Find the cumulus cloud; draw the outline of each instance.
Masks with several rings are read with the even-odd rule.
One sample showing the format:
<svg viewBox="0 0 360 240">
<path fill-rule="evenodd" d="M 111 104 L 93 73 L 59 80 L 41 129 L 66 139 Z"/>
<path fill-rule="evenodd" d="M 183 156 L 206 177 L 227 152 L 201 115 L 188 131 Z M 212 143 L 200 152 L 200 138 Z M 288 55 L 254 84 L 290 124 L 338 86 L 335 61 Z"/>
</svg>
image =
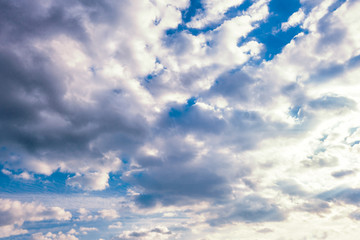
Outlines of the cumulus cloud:
<svg viewBox="0 0 360 240">
<path fill-rule="evenodd" d="M 2 229 L 0 237 L 5 237 L 26 233 L 28 231 L 20 228 L 25 221 L 40 221 L 54 219 L 54 220 L 63 221 L 70 220 L 72 216 L 70 212 L 58 207 L 46 207 L 40 204 L 32 203 L 25 203 L 8 199 L 0 199 L 0 228 Z"/>
<path fill-rule="evenodd" d="M 76 231 L 74 230 L 70 230 L 69 232 L 65 233 L 61 232 L 55 233 L 49 232 L 44 235 L 43 233 L 38 233 L 32 234 L 31 239 L 34 240 L 76 240 L 80 239 L 76 237 Z"/>
<path fill-rule="evenodd" d="M 30 1 L 4 1 L 0 3 L 2 10 L 0 32 L 0 168 L 1 190 L 12 197 L 13 192 L 20 191 L 19 198 L 37 199 L 52 182 L 60 198 L 66 198 L 57 208 L 55 203 L 39 204 L 1 199 L 0 229 L 4 237 L 26 233 L 34 239 L 77 239 L 77 231 L 45 229 L 41 232 L 26 228 L 24 223 L 48 220 L 65 221 L 73 216 L 61 206 L 68 204 L 74 193 L 82 195 L 74 208 L 78 232 L 110 240 L 116 234 L 118 239 L 193 239 L 208 238 L 231 239 L 248 237 L 252 239 L 263 238 L 265 233 L 271 239 L 288 238 L 286 231 L 292 231 L 297 240 L 305 237 L 339 239 L 338 233 L 332 230 L 331 219 L 344 228 L 343 235 L 352 237 L 349 221 L 358 220 L 359 188 L 357 184 L 358 154 L 360 150 L 359 104 L 360 44 L 358 13 L 360 6 L 358 1 L 294 1 L 287 2 L 262 0 L 250 1 L 184 0 L 178 1 L 142 0 L 106 1 L 100 2 L 79 0 L 63 2 L 34 0 Z M 117 199 L 113 205 L 86 204 L 86 200 L 95 202 L 110 196 Z M 298 231 L 298 226 L 304 223 L 308 219 L 309 236 Z M 159 227 L 150 226 L 149 221 L 169 224 Z M 100 223 L 94 229 L 88 223 Z"/>
<path fill-rule="evenodd" d="M 119 217 L 119 216 L 116 210 L 112 209 L 103 209 L 98 212 L 100 217 L 102 218 L 109 219 L 115 219 Z"/>
</svg>

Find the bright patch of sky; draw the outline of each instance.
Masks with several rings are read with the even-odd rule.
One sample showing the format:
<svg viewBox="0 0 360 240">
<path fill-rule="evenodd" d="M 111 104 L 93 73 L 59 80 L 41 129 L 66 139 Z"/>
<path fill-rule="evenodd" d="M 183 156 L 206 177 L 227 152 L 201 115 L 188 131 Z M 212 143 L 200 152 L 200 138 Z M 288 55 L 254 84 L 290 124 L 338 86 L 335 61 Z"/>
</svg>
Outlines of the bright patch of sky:
<svg viewBox="0 0 360 240">
<path fill-rule="evenodd" d="M 64 239 L 190 239 L 358 239 L 360 187 L 357 180 L 360 168 L 359 80 L 360 74 L 360 2 L 353 0 L 206 0 L 42 1 L 0 1 L 0 175 L 0 238 L 41 240 Z"/>
</svg>

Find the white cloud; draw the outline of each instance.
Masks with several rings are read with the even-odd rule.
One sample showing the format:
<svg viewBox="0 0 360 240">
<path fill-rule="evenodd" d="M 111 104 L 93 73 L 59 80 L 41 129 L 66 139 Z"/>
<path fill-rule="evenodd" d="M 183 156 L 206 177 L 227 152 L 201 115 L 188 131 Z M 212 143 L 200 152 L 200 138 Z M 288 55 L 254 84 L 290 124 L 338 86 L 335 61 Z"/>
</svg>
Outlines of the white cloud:
<svg viewBox="0 0 360 240">
<path fill-rule="evenodd" d="M 78 211 L 79 215 L 79 220 L 82 221 L 89 221 L 96 220 L 97 218 L 97 216 L 95 216 L 91 215 L 90 211 L 84 208 L 80 208 Z"/>
<path fill-rule="evenodd" d="M 174 239 L 174 235 L 167 227 L 163 226 L 155 226 L 157 227 L 149 228 L 142 228 L 130 231 L 125 231 L 114 239 L 130 239 L 149 240 L 153 240 L 157 239 L 161 240 L 170 239 Z"/>
<path fill-rule="evenodd" d="M 15 235 L 26 234 L 28 231 L 15 226 L 16 225 L 7 225 L 3 226 L 0 226 L 0 238 L 3 238 L 13 236 Z"/>
<path fill-rule="evenodd" d="M 283 31 L 287 31 L 289 28 L 294 27 L 298 25 L 302 22 L 305 17 L 305 14 L 301 8 L 297 11 L 298 12 L 293 13 L 289 18 L 287 22 L 283 23 L 282 22 L 281 28 Z"/>
<path fill-rule="evenodd" d="M 34 179 L 33 175 L 32 175 L 25 171 L 19 174 L 14 174 L 10 171 L 6 169 L 2 169 L 1 172 L 6 175 L 7 175 L 16 179 L 33 180 L 34 180 Z"/>
<path fill-rule="evenodd" d="M 94 227 L 80 227 L 79 230 L 82 234 L 87 235 L 90 230 L 90 232 L 93 231 L 98 231 L 98 229 Z"/>
<path fill-rule="evenodd" d="M 28 232 L 28 231 L 18 228 L 22 226 L 25 221 L 40 221 L 52 219 L 62 221 L 70 220 L 72 216 L 70 212 L 58 207 L 44 207 L 43 205 L 34 203 L 25 203 L 8 199 L 0 199 L 0 226 L 2 229 L 2 237 L 16 235 Z"/>
<path fill-rule="evenodd" d="M 112 209 L 104 209 L 99 211 L 98 212 L 100 217 L 106 219 L 115 219 L 119 217 L 119 216 L 116 210 Z"/>
<path fill-rule="evenodd" d="M 75 175 L 75 176 L 68 179 L 67 182 L 68 185 L 81 188 L 85 190 L 104 190 L 107 186 L 108 188 L 108 177 L 109 179 L 108 173 L 103 173 L 96 172 L 92 173 L 86 173 L 85 175 L 79 174 Z"/>
<path fill-rule="evenodd" d="M 115 223 L 108 226 L 109 229 L 118 229 L 123 228 L 123 226 L 121 222 L 115 222 Z"/>
<path fill-rule="evenodd" d="M 201 12 L 197 13 L 194 17 L 193 16 L 191 22 L 187 23 L 187 26 L 191 28 L 203 28 L 207 25 L 221 20 L 228 9 L 239 6 L 243 3 L 243 0 L 231 0 L 227 1 L 215 0 L 204 0 L 200 2 L 203 6 L 205 12 Z"/>
<path fill-rule="evenodd" d="M 359 144 L 359 68 L 360 42 L 358 14 L 360 2 L 347 1 L 333 11 L 328 10 L 336 1 L 301 1 L 304 5 L 281 26 L 283 32 L 298 25 L 307 32 L 299 34 L 271 60 L 258 62 L 267 46 L 255 38 L 246 39 L 250 32 L 260 26 L 269 16 L 269 1 L 253 1 L 248 9 L 232 19 L 224 19 L 224 13 L 232 7 L 240 5 L 243 1 L 202 1 L 205 11 L 195 15 L 187 27 L 202 28 L 214 23 L 219 24 L 215 29 L 194 34 L 187 30 L 166 34 L 166 30 L 177 27 L 182 21 L 181 11 L 189 7 L 189 1 L 127 1 L 115 1 L 74 3 L 56 2 L 29 4 L 21 16 L 10 11 L 5 25 L 0 57 L 4 88 L 0 89 L 0 95 L 10 107 L 0 114 L 0 142 L 9 149 L 1 149 L 2 173 L 16 179 L 32 179 L 35 173 L 50 175 L 56 171 L 74 174 L 66 180 L 67 186 L 87 191 L 85 196 L 53 197 L 35 196 L 48 205 L 6 200 L 0 202 L 0 231 L 3 237 L 27 233 L 31 230 L 22 229 L 24 221 L 69 220 L 72 214 L 57 206 L 70 206 L 78 211 L 79 232 L 90 234 L 98 228 L 83 227 L 81 221 L 104 221 L 110 229 L 124 229 L 119 239 L 180 239 L 287 238 L 290 231 L 295 239 L 310 238 L 354 238 L 357 215 L 356 208 L 359 185 L 357 181 Z M 129 194 L 118 198 L 93 197 L 109 186 L 109 176 L 112 172 L 123 183 Z M 34 233 L 32 239 L 77 239 L 75 231 L 64 233 Z M 119 213 L 134 220 L 132 229 L 118 221 Z M 162 227 L 150 226 L 155 221 L 170 224 Z M 305 234 L 298 225 L 305 226 L 308 230 Z M 195 96 L 194 103 L 186 100 Z M 208 223 L 221 227 L 211 228 Z M 54 12 L 60 14 L 48 18 Z"/>
<path fill-rule="evenodd" d="M 55 233 L 49 232 L 44 235 L 43 233 L 38 233 L 32 234 L 32 240 L 78 240 L 80 239 L 75 236 L 76 232 L 74 233 L 73 229 L 72 231 L 71 229 L 68 233 L 64 233 L 60 231 L 61 232 Z"/>
</svg>

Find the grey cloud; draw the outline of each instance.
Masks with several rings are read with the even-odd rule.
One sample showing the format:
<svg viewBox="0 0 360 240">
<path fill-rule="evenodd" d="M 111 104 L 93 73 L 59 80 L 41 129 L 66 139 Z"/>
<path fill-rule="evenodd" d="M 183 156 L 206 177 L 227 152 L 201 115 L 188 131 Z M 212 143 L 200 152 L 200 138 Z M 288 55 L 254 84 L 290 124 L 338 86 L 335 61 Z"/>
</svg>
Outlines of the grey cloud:
<svg viewBox="0 0 360 240">
<path fill-rule="evenodd" d="M 291 196 L 305 196 L 309 194 L 298 184 L 298 183 L 293 180 L 282 180 L 277 182 L 277 185 L 283 193 L 287 194 Z"/>
<path fill-rule="evenodd" d="M 79 1 L 87 10 L 92 21 L 96 22 L 105 23 L 109 23 L 114 22 L 121 16 L 117 14 L 117 9 L 116 5 L 118 4 L 117 2 L 109 1 L 84 0 L 79 0 Z M 127 1 L 123 1 L 121 2 L 125 2 Z"/>
<path fill-rule="evenodd" d="M 309 82 L 314 83 L 325 83 L 332 80 L 333 79 L 342 75 L 347 71 L 352 69 L 358 67 L 360 63 L 360 55 L 357 55 L 352 57 L 345 62 L 341 64 L 332 62 L 325 65 L 321 64 L 316 70 L 309 78 Z"/>
<path fill-rule="evenodd" d="M 87 37 L 80 18 L 70 15 L 66 4 L 71 2 L 60 2 L 50 3 L 50 8 L 43 7 L 42 4 L 35 4 L 24 0 L 16 1 L 5 0 L 0 2 L 0 9 L 2 9 L 2 13 L 0 17 L 2 24 L 0 31 L 2 33 L 2 37 L 9 41 L 8 44 L 16 42 L 28 40 L 34 38 L 46 38 L 55 34 L 61 33 L 65 33 L 80 40 L 85 41 Z"/>
<path fill-rule="evenodd" d="M 274 230 L 267 228 L 263 228 L 265 229 L 261 229 L 256 232 L 267 234 L 266 233 L 274 232 L 272 231 Z"/>
<path fill-rule="evenodd" d="M 342 170 L 334 172 L 331 175 L 335 178 L 341 178 L 346 176 L 351 175 L 355 173 L 355 171 L 351 170 Z"/>
<path fill-rule="evenodd" d="M 176 56 L 181 56 L 191 51 L 193 47 L 192 44 L 192 43 L 188 36 L 186 32 L 180 32 L 182 33 L 177 33 L 169 35 L 166 35 L 164 38 L 164 44 L 168 47 L 173 50 Z"/>
<path fill-rule="evenodd" d="M 323 156 L 320 154 L 316 153 L 312 156 L 309 156 L 307 159 L 302 161 L 303 166 L 309 168 L 315 168 L 330 167 L 337 166 L 339 161 L 340 160 L 336 157 L 332 156 Z M 320 152 L 325 151 L 325 149 L 319 149 Z"/>
<path fill-rule="evenodd" d="M 327 66 L 320 66 L 316 71 L 316 73 L 312 74 L 309 79 L 310 79 L 310 81 L 317 83 L 324 83 L 333 79 L 334 78 L 338 77 L 345 72 L 346 68 L 346 66 L 342 64 L 331 64 Z"/>
<path fill-rule="evenodd" d="M 277 136 L 278 135 L 286 132 L 282 132 L 286 127 L 284 124 L 270 121 L 265 119 L 261 114 L 255 111 L 245 111 L 235 110 L 228 116 L 226 116 L 228 121 L 228 127 L 224 133 L 224 143 L 236 146 L 243 150 L 248 149 L 252 149 L 256 147 L 258 143 L 265 139 L 273 136 L 276 131 Z"/>
<path fill-rule="evenodd" d="M 163 229 L 157 228 L 152 229 L 150 232 L 152 232 L 164 234 L 172 234 L 171 231 L 164 231 Z"/>
<path fill-rule="evenodd" d="M 332 5 L 329 6 L 328 10 L 331 12 L 335 11 L 340 7 L 347 1 L 345 0 L 339 0 L 335 1 Z"/>
<path fill-rule="evenodd" d="M 335 109 L 344 108 L 352 109 L 356 107 L 356 102 L 353 100 L 345 97 L 339 96 L 324 96 L 320 98 L 309 102 L 309 106 L 313 108 L 314 109 L 326 109 L 331 110 Z"/>
<path fill-rule="evenodd" d="M 148 230 L 136 231 L 127 231 L 121 234 L 117 237 L 112 238 L 115 240 L 123 240 L 138 239 L 142 239 L 145 237 L 151 237 L 152 240 L 153 238 L 154 237 L 164 235 L 168 235 L 169 236 L 174 234 L 165 227 L 160 227 L 162 228 L 156 227 Z M 156 236 L 152 235 L 155 234 Z"/>
<path fill-rule="evenodd" d="M 195 105 L 190 106 L 186 105 L 181 106 L 174 106 L 169 111 L 169 113 L 164 114 L 159 123 L 159 127 L 175 131 L 180 135 L 184 135 L 188 133 L 196 134 L 200 139 L 212 136 L 215 134 L 221 139 L 221 144 L 228 144 L 237 146 L 240 149 L 250 149 L 255 147 L 262 139 L 273 136 L 274 130 L 278 129 L 279 130 L 287 126 L 280 123 L 266 121 L 257 111 L 235 110 L 230 113 L 224 113 L 223 118 L 217 117 L 213 111 L 205 110 Z"/>
<path fill-rule="evenodd" d="M 356 188 L 346 188 L 338 187 L 322 193 L 316 196 L 319 198 L 328 201 L 342 201 L 348 204 L 358 205 L 360 202 L 360 189 Z"/>
<path fill-rule="evenodd" d="M 185 205 L 197 200 L 206 200 L 210 201 L 217 200 L 225 200 L 229 195 L 231 191 L 226 180 L 222 177 L 213 172 L 201 167 L 195 168 L 180 166 L 168 166 L 165 168 L 160 168 L 152 169 L 134 176 L 126 180 L 143 188 L 146 191 L 135 199 L 137 204 L 141 207 L 153 207 L 158 202 L 164 205 Z"/>
<path fill-rule="evenodd" d="M 245 103 L 267 105 L 271 103 L 273 95 L 278 94 L 277 91 L 278 91 L 277 86 L 270 86 L 266 79 L 262 79 L 254 78 L 246 73 L 241 69 L 236 69 L 224 73 L 217 78 L 211 88 L 207 91 L 202 93 L 201 96 L 205 98 L 210 98 L 214 96 L 220 96 L 226 98 L 230 103 L 230 104 L 242 102 Z"/>
<path fill-rule="evenodd" d="M 309 200 L 303 204 L 298 208 L 299 210 L 308 212 L 313 213 L 320 213 L 328 211 L 330 208 L 330 204 L 329 206 L 328 202 L 318 199 L 311 199 Z"/>
<path fill-rule="evenodd" d="M 74 9 L 78 3 L 65 2 L 61 3 L 51 2 L 48 8 L 36 3 L 24 1 L 2 1 L 0 5 L 2 12 L 0 19 L 2 23 L 0 29 L 0 42 L 2 46 L 0 50 L 0 77 L 1 81 L 0 98 L 0 143 L 10 152 L 14 152 L 22 157 L 15 160 L 8 157 L 1 159 L 2 164 L 11 169 L 28 167 L 33 171 L 38 170 L 30 167 L 31 163 L 30 159 L 39 159 L 46 164 L 52 165 L 53 170 L 59 167 L 60 161 L 69 162 L 74 161 L 67 167 L 74 168 L 85 163 L 85 158 L 89 167 L 100 167 L 103 155 L 109 151 L 120 151 L 125 154 L 131 154 L 145 141 L 149 132 L 149 126 L 137 101 L 127 93 L 114 94 L 111 89 L 97 90 L 92 97 L 93 103 L 89 104 L 81 101 L 70 100 L 65 97 L 69 87 L 65 83 L 73 80 L 74 76 L 64 71 L 49 53 L 40 47 L 34 46 L 34 41 L 65 35 L 79 43 L 87 52 L 89 46 L 87 36 L 83 27 L 81 11 L 75 16 Z M 94 74 L 93 78 L 101 79 Z"/>
<path fill-rule="evenodd" d="M 318 23 L 318 30 L 321 35 L 321 38 L 317 44 L 317 51 L 320 53 L 327 50 L 328 48 L 341 43 L 345 37 L 346 35 L 346 28 L 340 25 L 338 19 L 333 15 L 329 13 L 328 12 Z"/>
<path fill-rule="evenodd" d="M 358 221 L 360 221 L 360 211 L 355 211 L 351 213 L 349 217 Z"/>
<path fill-rule="evenodd" d="M 256 222 L 271 222 L 282 221 L 286 219 L 286 213 L 279 209 L 277 205 L 270 202 L 270 200 L 261 197 L 256 195 L 250 195 L 245 197 L 234 204 L 229 206 L 225 206 L 223 209 L 219 209 L 218 217 L 208 221 L 210 225 L 215 226 L 234 223 L 239 222 L 245 222 L 249 223 Z"/>
<path fill-rule="evenodd" d="M 234 72 L 228 72 L 222 75 L 216 80 L 214 84 L 210 89 L 208 95 L 219 95 L 227 98 L 231 98 L 235 99 L 239 101 L 246 101 L 253 97 L 256 97 L 252 91 L 255 85 L 256 81 L 246 74 L 240 71 Z"/>
<path fill-rule="evenodd" d="M 347 63 L 348 67 L 350 68 L 354 68 L 359 66 L 360 64 L 360 55 L 356 55 L 358 56 L 355 56 L 350 59 L 349 60 Z"/>
<path fill-rule="evenodd" d="M 211 111 L 202 109 L 195 105 L 190 106 L 184 105 L 186 106 L 175 106 L 171 107 L 168 113 L 164 113 L 164 115 L 159 124 L 161 127 L 172 128 L 178 128 L 180 131 L 193 132 L 219 133 L 225 126 L 224 120 L 220 119 Z"/>
</svg>

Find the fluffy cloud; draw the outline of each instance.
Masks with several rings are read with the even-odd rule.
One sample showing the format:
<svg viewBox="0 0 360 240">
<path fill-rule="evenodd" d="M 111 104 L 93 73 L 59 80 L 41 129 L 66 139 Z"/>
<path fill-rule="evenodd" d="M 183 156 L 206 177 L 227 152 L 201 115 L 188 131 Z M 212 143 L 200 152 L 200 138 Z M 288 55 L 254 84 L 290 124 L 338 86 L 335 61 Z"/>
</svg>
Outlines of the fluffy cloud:
<svg viewBox="0 0 360 240">
<path fill-rule="evenodd" d="M 80 239 L 76 237 L 76 231 L 72 229 L 67 233 L 60 232 L 56 233 L 49 232 L 45 234 L 39 233 L 32 234 L 31 239 L 34 240 L 76 240 Z"/>
<path fill-rule="evenodd" d="M 49 208 L 39 204 L 31 203 L 23 203 L 19 201 L 15 201 L 8 199 L 0 199 L 0 228 L 2 229 L 0 237 L 6 237 L 26 233 L 28 231 L 18 228 L 21 227 L 25 221 L 40 221 L 52 219 L 61 221 L 70 220 L 72 216 L 70 212 L 58 207 L 53 207 Z"/>
<path fill-rule="evenodd" d="M 74 205 L 79 232 L 87 232 L 88 236 L 108 232 L 103 238 L 134 239 L 183 239 L 286 238 L 291 230 L 294 239 L 319 238 L 339 239 L 339 233 L 334 226 L 343 226 L 343 236 L 353 237 L 353 222 L 359 218 L 356 208 L 360 201 L 357 181 L 360 134 L 359 119 L 359 70 L 360 42 L 358 14 L 360 2 L 331 0 L 321 1 L 290 1 L 285 5 L 279 1 L 258 0 L 254 1 L 147 1 L 82 1 L 62 2 L 38 1 L 3 1 L 0 5 L 3 13 L 0 17 L 0 77 L 2 86 L 0 93 L 0 110 L 0 176 L 4 183 L 1 189 L 31 189 L 36 199 L 38 191 L 46 191 L 49 182 L 69 193 L 83 194 Z M 72 214 L 60 208 L 2 199 L 0 220 L 3 236 L 27 233 L 23 223 L 27 221 L 69 220 Z M 52 229 L 31 235 L 35 239 L 76 239 L 77 233 Z M 117 199 L 112 206 L 99 203 L 86 205 L 86 200 L 95 202 L 110 195 Z M 147 221 L 168 222 L 166 227 L 151 227 Z M 99 231 L 80 225 L 92 220 Z M 299 224 L 307 228 L 308 234 L 298 230 Z M 63 205 L 69 204 L 70 195 Z"/>
</svg>

